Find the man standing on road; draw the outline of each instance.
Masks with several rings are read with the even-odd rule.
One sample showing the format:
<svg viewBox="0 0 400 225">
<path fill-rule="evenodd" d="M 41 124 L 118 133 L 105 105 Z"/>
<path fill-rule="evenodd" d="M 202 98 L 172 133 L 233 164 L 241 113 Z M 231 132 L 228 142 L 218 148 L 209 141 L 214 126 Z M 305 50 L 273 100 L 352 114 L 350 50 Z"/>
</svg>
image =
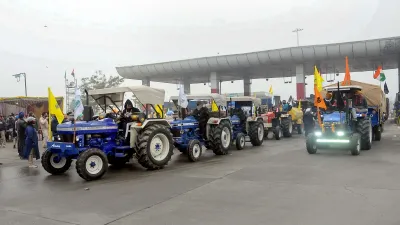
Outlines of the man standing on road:
<svg viewBox="0 0 400 225">
<path fill-rule="evenodd" d="M 45 148 L 47 147 L 47 143 L 49 135 L 48 134 L 48 130 L 49 126 L 48 121 L 48 114 L 45 112 L 43 112 L 41 117 L 40 120 L 40 127 L 42 132 L 43 140 L 42 147 Z"/>
<path fill-rule="evenodd" d="M 25 114 L 22 112 L 20 112 L 18 116 L 19 117 L 17 125 L 18 131 L 18 153 L 22 160 L 23 156 L 23 153 L 25 145 L 25 138 L 26 138 L 25 134 L 25 130 L 27 125 L 24 119 Z"/>
<path fill-rule="evenodd" d="M 2 115 L 0 115 L 0 125 L 1 145 L 2 148 L 5 148 L 6 144 L 6 138 L 5 134 L 7 127 L 6 123 Z"/>
</svg>

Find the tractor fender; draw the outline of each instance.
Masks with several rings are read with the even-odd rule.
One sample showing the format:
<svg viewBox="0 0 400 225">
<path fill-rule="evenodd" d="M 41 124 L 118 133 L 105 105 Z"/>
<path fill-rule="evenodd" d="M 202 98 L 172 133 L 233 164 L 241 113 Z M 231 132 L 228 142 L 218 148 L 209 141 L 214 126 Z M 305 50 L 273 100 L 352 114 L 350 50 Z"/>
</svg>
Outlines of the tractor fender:
<svg viewBox="0 0 400 225">
<path fill-rule="evenodd" d="M 169 128 L 171 127 L 167 120 L 165 119 L 149 119 L 151 120 L 146 120 L 140 125 L 142 126 L 138 126 L 138 124 L 137 123 L 133 124 L 132 124 L 131 128 L 142 129 L 150 125 L 155 124 L 160 124 L 165 126 Z"/>
<path fill-rule="evenodd" d="M 227 121 L 230 125 L 231 133 L 232 131 L 232 124 L 229 118 L 218 118 L 212 117 L 207 121 L 206 134 L 208 140 L 209 138 L 210 133 L 211 129 L 211 126 L 214 125 L 218 125 L 223 121 Z"/>
<path fill-rule="evenodd" d="M 225 120 L 229 122 L 230 125 L 231 123 L 231 122 L 229 118 L 217 118 L 211 117 L 207 122 L 208 125 L 217 125 L 221 123 L 221 121 L 224 121 Z"/>
</svg>

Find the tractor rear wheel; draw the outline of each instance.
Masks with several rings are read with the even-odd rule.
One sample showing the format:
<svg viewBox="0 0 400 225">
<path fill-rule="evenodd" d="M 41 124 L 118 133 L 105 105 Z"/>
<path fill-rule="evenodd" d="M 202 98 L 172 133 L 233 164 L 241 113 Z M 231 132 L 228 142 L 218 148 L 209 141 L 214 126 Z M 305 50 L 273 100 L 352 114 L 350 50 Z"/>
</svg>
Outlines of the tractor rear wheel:
<svg viewBox="0 0 400 225">
<path fill-rule="evenodd" d="M 228 154 L 228 151 L 231 144 L 232 135 L 231 132 L 231 128 L 229 122 L 225 120 L 222 120 L 218 125 L 211 127 L 210 143 L 212 147 L 213 152 L 217 155 L 224 155 Z"/>
<path fill-rule="evenodd" d="M 281 121 L 281 126 L 284 138 L 285 137 L 290 137 L 292 136 L 293 126 L 293 125 L 291 117 L 286 117 L 288 118 L 282 118 Z"/>
<path fill-rule="evenodd" d="M 250 140 L 253 146 L 261 146 L 263 142 L 264 138 L 264 126 L 263 122 L 260 121 L 256 121 L 249 124 L 249 134 Z"/>
<path fill-rule="evenodd" d="M 360 134 L 361 138 L 361 150 L 369 150 L 371 149 L 372 139 L 372 128 L 371 123 L 369 119 L 363 119 L 359 121 L 358 122 L 356 131 Z"/>
<path fill-rule="evenodd" d="M 373 137 L 374 141 L 380 141 L 381 139 L 381 131 L 382 133 L 381 126 L 379 125 L 374 128 L 374 132 Z"/>
<path fill-rule="evenodd" d="M 144 128 L 139 134 L 137 142 L 137 154 L 138 162 L 144 167 L 151 170 L 160 169 L 167 165 L 171 158 L 173 154 L 174 145 L 173 144 L 173 138 L 172 134 L 169 129 L 165 126 L 160 124 L 153 124 Z"/>
<path fill-rule="evenodd" d="M 42 157 L 41 162 L 44 169 L 49 173 L 55 175 L 64 174 L 70 167 L 73 159 L 64 157 L 59 157 L 57 153 L 54 153 L 48 150 L 46 150 L 42 155 Z"/>
<path fill-rule="evenodd" d="M 107 172 L 108 168 L 108 162 L 107 157 L 105 153 L 99 149 L 95 148 L 93 148 L 85 151 L 80 154 L 77 159 L 76 164 L 76 169 L 79 176 L 87 181 L 90 181 L 99 179 Z"/>
</svg>

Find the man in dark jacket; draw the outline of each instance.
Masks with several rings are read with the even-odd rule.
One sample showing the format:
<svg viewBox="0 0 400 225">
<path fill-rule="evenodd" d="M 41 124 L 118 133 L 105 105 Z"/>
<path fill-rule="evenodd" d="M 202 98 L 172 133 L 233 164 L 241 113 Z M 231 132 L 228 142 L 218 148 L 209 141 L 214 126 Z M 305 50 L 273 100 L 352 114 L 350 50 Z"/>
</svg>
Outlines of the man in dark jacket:
<svg viewBox="0 0 400 225">
<path fill-rule="evenodd" d="M 312 132 L 315 125 L 313 115 L 311 109 L 312 108 L 307 108 L 303 116 L 304 128 L 305 132 L 305 136 Z"/>
<path fill-rule="evenodd" d="M 17 124 L 18 136 L 18 152 L 20 157 L 23 158 L 23 153 L 25 145 L 25 138 L 26 140 L 25 130 L 27 125 L 24 119 L 25 114 L 22 112 L 20 112 L 18 117 L 19 117 Z"/>
<path fill-rule="evenodd" d="M 0 148 L 1 147 L 5 148 L 6 144 L 6 136 L 5 134 L 7 129 L 7 125 L 5 120 L 4 119 L 2 115 L 0 115 L 0 133 L 1 139 L 0 144 L 1 144 Z"/>
</svg>

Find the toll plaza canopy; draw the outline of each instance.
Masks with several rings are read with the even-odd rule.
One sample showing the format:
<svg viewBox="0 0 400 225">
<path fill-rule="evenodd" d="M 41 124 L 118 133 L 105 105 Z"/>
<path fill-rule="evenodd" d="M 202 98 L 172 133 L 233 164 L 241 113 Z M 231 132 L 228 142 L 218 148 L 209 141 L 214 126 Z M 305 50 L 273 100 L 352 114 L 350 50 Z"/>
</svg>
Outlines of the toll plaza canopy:
<svg viewBox="0 0 400 225">
<path fill-rule="evenodd" d="M 324 74 L 334 74 L 344 72 L 345 66 L 344 56 L 349 56 L 350 72 L 372 71 L 376 69 L 378 65 L 382 65 L 383 69 L 393 69 L 398 68 L 398 58 L 400 51 L 400 37 L 393 37 L 389 38 L 350 42 L 308 46 L 303 46 L 247 53 L 230 55 L 223 55 L 190 59 L 151 64 L 117 67 L 117 72 L 125 78 L 170 83 L 177 83 L 182 80 L 188 80 L 192 83 L 206 83 L 210 82 L 210 74 L 216 73 L 219 81 L 241 80 L 245 77 L 249 79 L 287 77 L 302 75 L 312 75 L 314 65 L 317 65 Z"/>
</svg>

